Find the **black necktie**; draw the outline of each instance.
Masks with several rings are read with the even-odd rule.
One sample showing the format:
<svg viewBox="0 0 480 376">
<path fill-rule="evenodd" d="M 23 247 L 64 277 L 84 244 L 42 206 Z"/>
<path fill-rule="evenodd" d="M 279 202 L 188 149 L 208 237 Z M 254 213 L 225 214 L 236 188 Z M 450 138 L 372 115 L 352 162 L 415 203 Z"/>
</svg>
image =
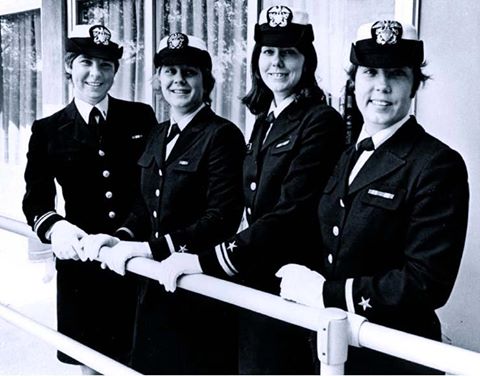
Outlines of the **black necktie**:
<svg viewBox="0 0 480 376">
<path fill-rule="evenodd" d="M 371 151 L 375 150 L 375 147 L 371 137 L 367 137 L 369 138 L 366 138 L 356 145 L 356 149 L 352 155 L 349 165 L 349 171 L 351 171 L 355 165 L 363 151 Z"/>
<path fill-rule="evenodd" d="M 363 140 L 357 145 L 353 146 L 354 149 L 348 161 L 347 167 L 344 171 L 343 180 L 343 185 L 344 191 L 341 195 L 341 197 L 345 197 L 346 193 L 348 192 L 349 186 L 349 179 L 351 172 L 360 156 L 364 151 L 370 151 L 375 149 L 372 139 L 370 137 Z"/>
<path fill-rule="evenodd" d="M 167 134 L 166 143 L 167 144 L 174 139 L 173 138 L 179 134 L 180 134 L 180 130 L 178 126 L 179 125 L 175 123 L 170 126 L 170 130 L 168 136 Z"/>
<path fill-rule="evenodd" d="M 96 126 L 102 123 L 103 119 L 103 117 L 99 109 L 95 107 L 93 107 L 90 113 L 89 118 L 89 123 L 88 121 L 89 126 Z M 97 120 L 98 118 L 98 122 Z"/>
<path fill-rule="evenodd" d="M 265 119 L 263 123 L 264 124 L 261 124 L 259 140 L 260 140 L 259 145 L 261 145 L 264 143 L 269 130 L 270 130 L 272 125 L 275 120 L 275 117 L 273 111 L 268 114 L 268 115 Z"/>
</svg>

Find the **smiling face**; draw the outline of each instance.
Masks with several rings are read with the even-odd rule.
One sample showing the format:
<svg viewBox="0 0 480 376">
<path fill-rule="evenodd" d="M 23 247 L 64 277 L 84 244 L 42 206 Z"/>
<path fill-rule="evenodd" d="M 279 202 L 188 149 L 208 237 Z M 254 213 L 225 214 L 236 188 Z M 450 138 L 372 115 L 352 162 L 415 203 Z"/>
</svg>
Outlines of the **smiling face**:
<svg viewBox="0 0 480 376">
<path fill-rule="evenodd" d="M 66 70 L 71 76 L 74 96 L 92 105 L 94 105 L 104 99 L 113 84 L 116 71 L 114 62 L 81 54 L 72 61 L 71 66 L 66 65 Z"/>
<path fill-rule="evenodd" d="M 169 104 L 173 112 L 183 116 L 196 110 L 202 104 L 204 91 L 203 82 L 203 76 L 200 68 L 188 65 L 170 65 L 160 67 L 159 78 L 163 97 Z"/>
<path fill-rule="evenodd" d="M 355 92 L 356 102 L 366 124 L 374 128 L 368 131 L 375 132 L 379 130 L 387 128 L 399 121 L 408 114 L 412 100 L 411 95 L 413 83 L 413 73 L 411 67 L 391 68 L 374 68 L 359 66 L 355 76 Z"/>
<path fill-rule="evenodd" d="M 261 49 L 258 63 L 260 75 L 264 83 L 272 92 L 277 104 L 282 100 L 292 94 L 295 87 L 301 79 L 305 58 L 296 48 L 292 47 L 286 48 L 262 46 Z"/>
</svg>

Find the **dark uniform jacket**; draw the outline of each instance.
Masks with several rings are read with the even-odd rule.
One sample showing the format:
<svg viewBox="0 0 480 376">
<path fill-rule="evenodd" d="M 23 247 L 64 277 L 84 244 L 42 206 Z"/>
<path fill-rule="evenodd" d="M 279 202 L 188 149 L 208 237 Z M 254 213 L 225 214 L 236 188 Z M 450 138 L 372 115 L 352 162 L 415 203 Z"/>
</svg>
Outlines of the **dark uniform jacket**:
<svg viewBox="0 0 480 376">
<path fill-rule="evenodd" d="M 200 255 L 201 262 L 205 272 L 223 276 L 240 274 L 248 285 L 277 293 L 279 284 L 274 275 L 280 266 L 290 262 L 306 262 L 314 252 L 309 245 L 313 230 L 316 226 L 315 209 L 321 192 L 343 148 L 344 124 L 340 116 L 334 109 L 313 99 L 301 99 L 292 103 L 279 114 L 264 142 L 260 129 L 265 126 L 266 113 L 259 116 L 254 126 L 243 167 L 243 188 L 245 199 L 246 211 L 249 227 L 216 248 L 216 252 L 210 252 Z"/>
<path fill-rule="evenodd" d="M 137 161 L 143 151 L 148 131 L 157 124 L 152 108 L 144 104 L 124 101 L 110 97 L 106 123 L 101 125 L 100 129 L 91 129 L 84 121 L 73 102 L 59 112 L 33 123 L 25 174 L 26 192 L 23 202 L 23 209 L 28 222 L 43 242 L 49 242 L 45 237 L 46 231 L 62 217 L 55 212 L 56 193 L 55 179 L 61 187 L 65 201 L 65 219 L 89 233 L 113 233 L 124 220 L 130 212 L 139 187 L 140 176 Z M 110 272 L 101 270 L 97 262 L 84 262 L 69 260 L 57 260 L 57 291 L 58 327 L 59 331 L 113 357 L 123 361 L 130 346 L 134 304 L 132 283 L 126 281 Z"/>
<path fill-rule="evenodd" d="M 431 136 L 411 117 L 396 133 L 376 150 L 356 176 L 351 185 L 347 187 L 349 159 L 353 148 L 343 154 L 332 176 L 326 186 L 318 210 L 323 250 L 320 272 L 326 277 L 323 294 L 326 307 L 338 307 L 365 316 L 372 322 L 440 341 L 440 326 L 434 311 L 446 303 L 454 284 L 462 255 L 466 233 L 469 195 L 466 167 L 460 155 L 438 140 Z M 360 361 L 363 365 L 376 364 L 381 368 L 356 368 L 354 372 L 367 373 L 422 373 L 422 369 L 395 367 L 390 357 L 386 368 L 382 368 L 381 359 L 377 358 L 369 363 L 366 359 Z"/>
<path fill-rule="evenodd" d="M 316 206 L 321 192 L 343 148 L 344 125 L 339 113 L 315 98 L 299 100 L 290 104 L 279 114 L 265 140 L 261 128 L 267 126 L 265 122 L 266 114 L 260 115 L 254 126 L 243 168 L 243 186 L 247 216 L 249 227 L 210 251 L 199 255 L 204 273 L 222 276 L 240 276 L 242 282 L 254 288 L 276 293 L 280 290 L 278 280 L 274 275 L 281 265 L 292 262 L 306 263 L 315 252 L 311 247 L 311 238 L 316 228 Z M 309 331 L 242 309 L 239 313 L 240 340 L 239 374 L 309 374 L 314 372 Z"/>
<path fill-rule="evenodd" d="M 165 141 L 170 122 L 164 122 L 151 133 L 146 150 L 138 162 L 142 169 L 141 179 L 142 195 L 133 213 L 124 225 L 139 239 L 145 236 L 144 229 L 150 229 L 149 243 L 155 260 L 160 261 L 170 256 L 172 252 L 195 252 L 205 247 L 210 247 L 234 234 L 239 225 L 243 206 L 241 183 L 241 167 L 245 152 L 245 143 L 241 131 L 232 123 L 216 115 L 209 107 L 204 107 L 181 132 L 169 156 L 165 161 Z M 159 374 L 235 373 L 237 345 L 233 321 L 227 305 L 190 292 L 179 289 L 174 294 L 166 293 L 158 283 L 150 281 L 143 288 L 139 304 L 133 361 L 133 366 L 142 373 Z M 171 250 L 165 236 L 171 239 Z"/>
</svg>

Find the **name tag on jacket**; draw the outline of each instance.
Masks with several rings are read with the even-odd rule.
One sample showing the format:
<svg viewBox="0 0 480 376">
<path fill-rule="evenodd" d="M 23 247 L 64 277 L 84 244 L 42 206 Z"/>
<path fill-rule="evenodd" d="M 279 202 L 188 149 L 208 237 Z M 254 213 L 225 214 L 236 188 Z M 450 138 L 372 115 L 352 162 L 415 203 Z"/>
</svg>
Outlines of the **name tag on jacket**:
<svg viewBox="0 0 480 376">
<path fill-rule="evenodd" d="M 391 193 L 381 191 L 373 189 L 369 189 L 368 192 L 368 194 L 379 197 L 391 200 L 394 199 L 395 195 Z"/>
<path fill-rule="evenodd" d="M 289 139 L 286 140 L 281 142 L 276 145 L 275 148 L 280 148 L 285 146 L 289 144 L 292 141 Z"/>
</svg>

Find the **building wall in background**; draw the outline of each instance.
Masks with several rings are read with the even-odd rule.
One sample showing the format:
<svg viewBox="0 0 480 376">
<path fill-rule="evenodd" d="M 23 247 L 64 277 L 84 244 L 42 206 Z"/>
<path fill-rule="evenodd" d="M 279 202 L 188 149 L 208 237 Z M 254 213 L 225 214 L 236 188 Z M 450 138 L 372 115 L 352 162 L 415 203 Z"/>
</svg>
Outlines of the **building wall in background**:
<svg viewBox="0 0 480 376">
<path fill-rule="evenodd" d="M 467 240 L 459 276 L 452 295 L 446 306 L 439 311 L 446 342 L 475 351 L 480 351 L 480 269 L 480 92 L 480 43 L 478 39 L 480 32 L 480 3 L 475 0 L 422 0 L 420 12 L 420 35 L 425 43 L 426 58 L 428 63 L 426 71 L 433 78 L 417 96 L 417 119 L 428 131 L 448 144 L 463 155 L 469 172 L 470 190 L 470 210 Z"/>
</svg>

